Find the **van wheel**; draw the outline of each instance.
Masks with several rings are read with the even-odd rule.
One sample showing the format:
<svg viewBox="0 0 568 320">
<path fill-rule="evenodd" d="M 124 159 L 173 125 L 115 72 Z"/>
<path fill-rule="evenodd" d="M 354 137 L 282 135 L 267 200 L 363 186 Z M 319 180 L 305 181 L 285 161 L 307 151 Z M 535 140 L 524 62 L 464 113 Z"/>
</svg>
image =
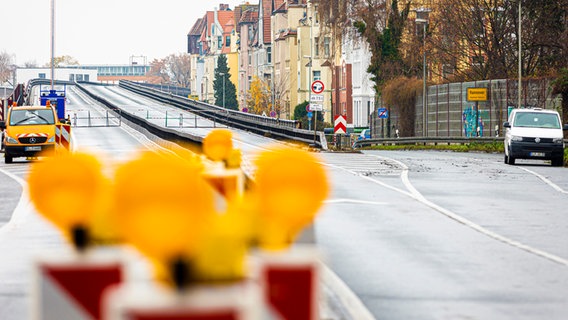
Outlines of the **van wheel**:
<svg viewBox="0 0 568 320">
<path fill-rule="evenodd" d="M 511 152 L 509 148 L 509 156 L 506 156 L 505 163 L 509 164 L 510 165 L 514 165 L 515 163 L 515 158 L 511 156 Z"/>
<path fill-rule="evenodd" d="M 5 154 L 5 163 L 7 164 L 11 164 L 13 161 L 13 157 Z"/>
<path fill-rule="evenodd" d="M 551 165 L 555 167 L 559 167 L 563 166 L 564 162 L 564 161 L 563 157 L 557 157 L 559 158 L 555 158 L 551 160 Z"/>
</svg>

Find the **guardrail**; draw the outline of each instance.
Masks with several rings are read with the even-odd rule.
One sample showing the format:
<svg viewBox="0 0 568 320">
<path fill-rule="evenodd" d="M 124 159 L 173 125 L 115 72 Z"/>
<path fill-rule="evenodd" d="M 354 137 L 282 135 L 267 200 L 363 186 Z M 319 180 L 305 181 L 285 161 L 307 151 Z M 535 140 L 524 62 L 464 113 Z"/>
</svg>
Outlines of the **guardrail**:
<svg viewBox="0 0 568 320">
<path fill-rule="evenodd" d="M 358 140 L 353 143 L 353 148 L 358 148 L 377 145 L 446 145 L 459 144 L 482 143 L 491 143 L 496 142 L 503 143 L 504 137 L 428 137 L 404 137 L 402 138 L 387 138 Z"/>
<path fill-rule="evenodd" d="M 198 101 L 161 92 L 151 88 L 144 87 L 133 82 L 120 80 L 119 86 L 125 89 L 187 111 L 198 113 L 204 117 L 231 127 L 249 131 L 261 135 L 273 137 L 279 139 L 292 140 L 309 144 L 313 144 L 322 149 L 327 150 L 327 142 L 323 132 L 315 132 L 308 130 L 296 128 L 298 121 L 280 119 L 251 114 L 234 110 L 225 109 L 217 106 Z M 210 112 L 214 110 L 218 112 Z"/>
<path fill-rule="evenodd" d="M 184 146 L 190 146 L 191 149 L 201 153 L 202 137 L 163 127 L 152 123 L 143 118 L 124 112 L 115 105 L 102 97 L 88 90 L 82 84 L 76 84 L 77 87 L 92 98 L 110 109 L 111 112 L 118 116 L 120 112 L 121 117 L 145 129 L 150 133 L 162 139 Z"/>
</svg>

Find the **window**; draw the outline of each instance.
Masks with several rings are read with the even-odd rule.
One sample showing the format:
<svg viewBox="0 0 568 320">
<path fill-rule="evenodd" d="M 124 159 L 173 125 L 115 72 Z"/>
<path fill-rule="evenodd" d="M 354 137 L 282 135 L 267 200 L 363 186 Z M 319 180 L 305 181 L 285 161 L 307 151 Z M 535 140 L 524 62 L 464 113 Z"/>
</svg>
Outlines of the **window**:
<svg viewBox="0 0 568 320">
<path fill-rule="evenodd" d="M 218 49 L 222 49 L 222 44 L 223 46 L 222 40 L 222 36 L 218 36 L 217 45 L 218 43 Z"/>
<path fill-rule="evenodd" d="M 472 64 L 479 66 L 483 65 L 484 61 L 484 57 L 481 55 L 475 55 L 471 57 L 472 60 Z"/>
<path fill-rule="evenodd" d="M 316 80 L 321 80 L 321 71 L 317 70 L 318 71 L 313 71 L 313 78 L 314 82 Z"/>
<path fill-rule="evenodd" d="M 44 73 L 39 73 L 38 76 L 38 78 L 42 79 L 46 79 L 46 74 Z"/>
<path fill-rule="evenodd" d="M 267 63 L 269 63 L 269 65 L 272 61 L 271 56 L 272 56 L 271 51 L 271 47 L 267 47 Z"/>
<path fill-rule="evenodd" d="M 324 51 L 325 57 L 329 57 L 330 55 L 330 39 L 329 37 L 325 37 L 324 40 Z"/>
<path fill-rule="evenodd" d="M 319 37 L 315 37 L 314 40 L 314 54 L 316 57 L 319 56 Z"/>
<path fill-rule="evenodd" d="M 225 42 L 225 46 L 230 47 L 231 45 L 231 38 L 230 36 L 226 36 Z"/>
<path fill-rule="evenodd" d="M 39 110 L 13 110 L 10 117 L 10 125 L 14 126 L 21 125 L 36 125 L 51 124 L 55 124 L 55 121 L 53 111 L 49 109 L 43 109 Z"/>
<path fill-rule="evenodd" d="M 442 69 L 442 76 L 445 78 L 453 74 L 455 69 L 453 65 L 451 64 L 443 64 Z"/>
</svg>

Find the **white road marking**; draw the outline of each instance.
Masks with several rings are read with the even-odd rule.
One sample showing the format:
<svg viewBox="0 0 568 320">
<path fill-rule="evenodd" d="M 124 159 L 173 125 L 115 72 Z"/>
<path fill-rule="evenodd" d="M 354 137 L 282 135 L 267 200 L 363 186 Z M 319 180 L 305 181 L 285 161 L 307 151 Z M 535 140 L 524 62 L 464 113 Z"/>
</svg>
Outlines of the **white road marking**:
<svg viewBox="0 0 568 320">
<path fill-rule="evenodd" d="M 325 200 L 324 203 L 332 204 L 333 203 L 353 203 L 360 204 L 379 205 L 385 205 L 389 203 L 383 202 L 369 201 L 353 199 L 328 199 L 330 200 Z"/>
<path fill-rule="evenodd" d="M 382 159 L 396 163 L 402 167 L 401 178 L 405 187 L 411 192 L 408 192 L 384 183 L 371 177 L 365 176 L 359 173 L 334 165 L 327 165 L 329 166 L 340 169 L 367 180 L 375 183 L 392 190 L 408 196 L 452 219 L 482 234 L 511 246 L 517 248 L 559 264 L 566 266 L 568 266 L 568 260 L 535 248 L 498 234 L 487 229 L 457 214 L 434 203 L 426 199 L 411 183 L 408 177 L 408 167 L 399 161 L 390 158 L 379 156 L 374 156 Z M 551 186 L 555 186 L 551 181 Z M 557 186 L 559 190 L 563 190 Z M 541 179 L 547 179 L 543 177 Z"/>
<path fill-rule="evenodd" d="M 26 181 L 10 172 L 0 168 L 0 172 L 1 172 L 18 183 L 22 188 L 22 193 L 18 202 L 9 221 L 5 225 L 0 228 L 0 235 L 6 230 L 14 225 L 29 209 L 31 205 L 28 195 L 27 189 L 27 185 Z"/>
<path fill-rule="evenodd" d="M 566 194 L 568 194 L 568 191 L 565 190 L 548 179 L 540 174 L 533 171 L 525 168 L 523 167 L 518 167 L 518 168 L 527 172 L 533 175 L 534 175 L 550 186 L 557 191 Z"/>
</svg>

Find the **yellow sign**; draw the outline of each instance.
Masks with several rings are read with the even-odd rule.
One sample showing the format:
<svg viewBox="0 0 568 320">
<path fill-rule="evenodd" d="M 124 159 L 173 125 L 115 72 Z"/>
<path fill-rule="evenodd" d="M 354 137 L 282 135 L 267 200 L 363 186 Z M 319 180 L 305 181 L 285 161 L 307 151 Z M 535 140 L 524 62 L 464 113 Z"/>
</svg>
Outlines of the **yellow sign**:
<svg viewBox="0 0 568 320">
<path fill-rule="evenodd" d="M 487 98 L 488 94 L 487 92 L 487 88 L 467 88 L 467 101 L 485 101 L 489 100 Z"/>
</svg>

